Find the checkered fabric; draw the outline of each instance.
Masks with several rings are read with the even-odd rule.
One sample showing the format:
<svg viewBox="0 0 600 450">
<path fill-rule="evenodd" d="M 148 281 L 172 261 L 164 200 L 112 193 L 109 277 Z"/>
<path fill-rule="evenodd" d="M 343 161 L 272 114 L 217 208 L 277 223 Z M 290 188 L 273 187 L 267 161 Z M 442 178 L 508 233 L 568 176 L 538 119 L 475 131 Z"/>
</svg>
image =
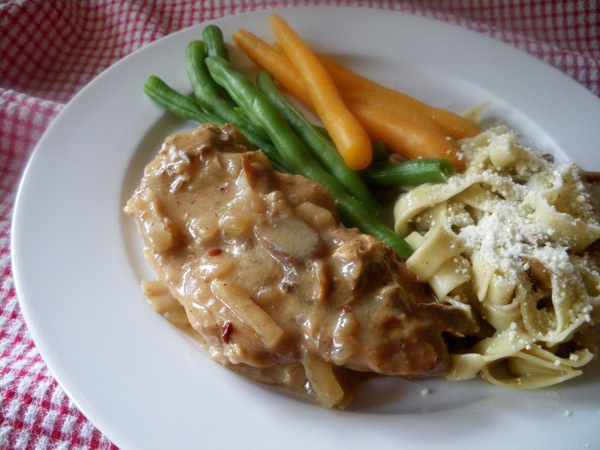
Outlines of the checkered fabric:
<svg viewBox="0 0 600 450">
<path fill-rule="evenodd" d="M 349 5 L 371 8 L 381 8 L 425 16 L 465 27 L 506 42 L 554 66 L 579 82 L 596 95 L 600 95 L 599 67 L 600 63 L 599 14 L 597 1 L 495 0 L 364 1 L 216 0 L 212 1 L 122 0 L 32 0 L 0 1 L 0 364 L 0 449 L 111 449 L 115 446 L 82 415 L 54 379 L 34 345 L 20 311 L 11 268 L 10 227 L 17 186 L 29 156 L 43 132 L 70 99 L 104 69 L 137 49 L 176 30 L 209 20 L 251 11 L 312 4 Z"/>
</svg>

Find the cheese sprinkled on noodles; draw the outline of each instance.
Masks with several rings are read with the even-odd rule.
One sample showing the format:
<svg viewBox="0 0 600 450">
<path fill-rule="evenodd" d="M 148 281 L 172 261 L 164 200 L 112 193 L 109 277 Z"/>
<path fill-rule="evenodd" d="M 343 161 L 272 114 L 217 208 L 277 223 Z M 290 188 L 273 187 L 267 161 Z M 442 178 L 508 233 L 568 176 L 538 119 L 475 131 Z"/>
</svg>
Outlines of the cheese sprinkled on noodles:
<svg viewBox="0 0 600 450">
<path fill-rule="evenodd" d="M 418 187 L 402 195 L 394 208 L 395 229 L 416 250 L 406 263 L 422 281 L 428 282 L 440 301 L 462 307 L 480 324 L 481 333 L 474 345 L 453 355 L 453 369 L 447 378 L 455 380 L 468 379 L 480 374 L 489 382 L 503 386 L 530 389 L 555 384 L 581 374 L 580 368 L 589 362 L 597 351 L 595 325 L 600 319 L 600 272 L 595 241 L 600 237 L 599 210 L 581 169 L 574 163 L 553 164 L 537 153 L 521 146 L 513 133 L 503 126 L 497 126 L 461 143 L 468 165 L 465 172 L 450 179 L 447 184 L 429 184 Z"/>
</svg>

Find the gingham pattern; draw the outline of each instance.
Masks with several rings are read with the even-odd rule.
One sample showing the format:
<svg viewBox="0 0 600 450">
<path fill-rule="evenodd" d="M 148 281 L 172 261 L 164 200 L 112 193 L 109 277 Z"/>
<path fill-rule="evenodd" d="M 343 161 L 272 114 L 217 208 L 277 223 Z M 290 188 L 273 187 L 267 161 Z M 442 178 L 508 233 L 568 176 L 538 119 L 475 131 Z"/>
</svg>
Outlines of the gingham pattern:
<svg viewBox="0 0 600 450">
<path fill-rule="evenodd" d="M 0 396 L 0 449 L 110 449 L 115 447 L 77 409 L 57 384 L 34 346 L 21 315 L 12 277 L 10 254 L 10 226 L 17 185 L 29 155 L 42 133 L 71 97 L 104 69 L 126 55 L 150 42 L 175 31 L 208 20 L 255 10 L 316 3 L 381 8 L 422 15 L 460 25 L 509 43 L 547 62 L 575 79 L 596 95 L 600 95 L 599 67 L 600 63 L 599 17 L 596 1 L 445 0 L 441 1 L 325 1 L 318 2 L 262 0 L 185 1 L 49 0 L 43 1 L 25 0 L 10 2 L 0 1 L 0 338 L 1 363 Z"/>
</svg>

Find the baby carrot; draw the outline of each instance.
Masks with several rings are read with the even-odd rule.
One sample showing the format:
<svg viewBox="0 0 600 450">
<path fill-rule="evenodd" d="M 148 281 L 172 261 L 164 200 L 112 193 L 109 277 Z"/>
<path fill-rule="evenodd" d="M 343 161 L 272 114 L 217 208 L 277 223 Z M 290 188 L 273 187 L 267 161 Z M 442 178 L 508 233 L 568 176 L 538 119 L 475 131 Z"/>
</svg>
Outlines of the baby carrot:
<svg viewBox="0 0 600 450">
<path fill-rule="evenodd" d="M 389 149 L 409 160 L 418 158 L 443 159 L 449 160 L 458 172 L 464 169 L 464 163 L 460 156 L 460 151 L 453 140 L 386 111 L 368 105 L 356 104 L 351 104 L 348 106 L 374 141 L 385 141 Z"/>
<path fill-rule="evenodd" d="M 252 61 L 269 73 L 291 93 L 295 97 L 307 107 L 314 111 L 310 97 L 296 69 L 285 55 L 253 34 L 244 29 L 240 29 L 234 33 L 233 40 Z"/>
<path fill-rule="evenodd" d="M 408 105 L 397 102 L 393 106 L 393 113 L 405 119 L 415 123 L 425 128 L 445 136 L 449 136 L 449 133 L 442 127 L 429 117 L 421 112 L 413 108 Z M 353 89 L 344 89 L 342 95 L 347 104 L 352 103 L 360 103 L 375 106 L 379 106 L 374 104 L 372 91 Z"/>
<path fill-rule="evenodd" d="M 454 139 L 460 139 L 477 135 L 482 131 L 480 127 L 472 121 L 446 110 L 435 108 L 403 93 L 385 87 L 353 72 L 330 58 L 320 55 L 319 59 L 329 73 L 340 90 L 347 92 L 347 96 L 355 96 L 354 101 L 366 103 L 399 115 L 402 115 L 396 108 L 400 105 L 411 108 L 425 115 L 435 122 L 446 131 L 448 135 Z"/>
<path fill-rule="evenodd" d="M 269 23 L 287 56 L 298 72 L 309 93 L 311 99 L 317 113 L 346 163 L 352 170 L 362 170 L 370 164 L 372 157 L 372 148 L 370 138 L 358 121 L 347 107 L 330 75 L 313 52 L 279 15 L 274 15 L 269 19 Z"/>
</svg>

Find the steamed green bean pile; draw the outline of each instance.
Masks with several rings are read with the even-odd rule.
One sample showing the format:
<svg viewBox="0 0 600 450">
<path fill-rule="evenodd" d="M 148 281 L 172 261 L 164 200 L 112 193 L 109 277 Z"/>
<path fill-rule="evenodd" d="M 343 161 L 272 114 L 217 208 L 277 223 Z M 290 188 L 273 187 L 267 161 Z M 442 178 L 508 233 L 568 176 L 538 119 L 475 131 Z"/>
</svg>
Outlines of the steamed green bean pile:
<svg viewBox="0 0 600 450">
<path fill-rule="evenodd" d="M 235 126 L 248 140 L 255 150 L 260 150 L 268 157 L 274 169 L 281 172 L 301 175 L 325 186 L 337 202 L 342 222 L 347 226 L 354 227 L 381 240 L 396 250 L 399 257 L 408 258 L 413 251 L 406 242 L 378 219 L 380 204 L 370 188 L 387 188 L 401 186 L 412 186 L 429 182 L 442 182 L 454 174 L 454 167 L 446 160 L 419 160 L 396 164 L 376 162 L 360 173 L 349 169 L 326 134 L 318 127 L 313 125 L 289 103 L 268 73 L 264 72 L 257 77 L 256 84 L 236 70 L 229 61 L 229 54 L 220 29 L 211 24 L 203 32 L 202 39 L 191 42 L 187 48 L 185 67 L 193 93 L 193 99 L 177 92 L 156 76 L 150 76 L 144 85 L 144 92 L 154 101 L 173 114 L 185 120 L 222 126 L 229 123 Z"/>
</svg>

